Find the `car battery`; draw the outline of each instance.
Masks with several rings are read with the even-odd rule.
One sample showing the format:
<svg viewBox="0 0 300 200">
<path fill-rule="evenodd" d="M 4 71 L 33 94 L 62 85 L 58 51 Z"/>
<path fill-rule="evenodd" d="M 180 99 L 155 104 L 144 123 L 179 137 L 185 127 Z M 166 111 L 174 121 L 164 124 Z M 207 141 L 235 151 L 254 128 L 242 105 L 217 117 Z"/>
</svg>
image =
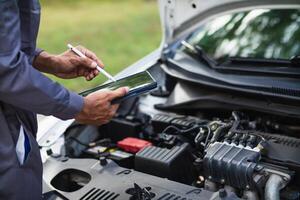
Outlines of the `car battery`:
<svg viewBox="0 0 300 200">
<path fill-rule="evenodd" d="M 105 157 L 114 161 L 120 166 L 129 168 L 133 168 L 134 164 L 134 155 L 131 153 L 120 150 L 117 148 L 109 149 L 106 147 L 98 145 L 99 146 L 92 147 L 85 150 L 85 153 L 91 157 L 96 158 L 98 159 L 101 153 L 106 152 L 107 152 L 107 157 Z"/>
</svg>

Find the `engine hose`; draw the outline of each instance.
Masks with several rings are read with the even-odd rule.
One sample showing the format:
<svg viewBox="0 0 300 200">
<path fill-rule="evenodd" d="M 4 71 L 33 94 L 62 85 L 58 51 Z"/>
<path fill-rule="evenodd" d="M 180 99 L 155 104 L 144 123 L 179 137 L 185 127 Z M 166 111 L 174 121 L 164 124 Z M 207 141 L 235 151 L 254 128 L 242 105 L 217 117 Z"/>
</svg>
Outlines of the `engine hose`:
<svg viewBox="0 0 300 200">
<path fill-rule="evenodd" d="M 240 121 L 240 117 L 237 111 L 233 111 L 232 114 L 233 117 L 235 121 Z"/>
<path fill-rule="evenodd" d="M 272 174 L 269 178 L 266 184 L 265 191 L 265 200 L 280 200 L 280 191 L 284 186 L 285 188 L 286 183 L 281 176 L 280 176 L 276 174 Z"/>
</svg>

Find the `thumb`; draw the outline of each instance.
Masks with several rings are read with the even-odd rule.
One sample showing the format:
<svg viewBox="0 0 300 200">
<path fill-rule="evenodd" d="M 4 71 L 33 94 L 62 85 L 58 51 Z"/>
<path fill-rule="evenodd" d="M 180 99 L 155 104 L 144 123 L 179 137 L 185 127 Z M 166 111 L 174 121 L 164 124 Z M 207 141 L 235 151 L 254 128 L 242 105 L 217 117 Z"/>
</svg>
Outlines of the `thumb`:
<svg viewBox="0 0 300 200">
<path fill-rule="evenodd" d="M 93 69 L 95 69 L 97 67 L 97 63 L 94 61 L 86 57 L 87 58 L 80 57 L 82 58 L 79 58 L 80 65 L 86 68 Z"/>
<path fill-rule="evenodd" d="M 126 95 L 128 93 L 129 89 L 128 87 L 123 87 L 119 88 L 115 90 L 110 92 L 109 99 L 112 100 L 117 98 L 122 97 Z"/>
</svg>

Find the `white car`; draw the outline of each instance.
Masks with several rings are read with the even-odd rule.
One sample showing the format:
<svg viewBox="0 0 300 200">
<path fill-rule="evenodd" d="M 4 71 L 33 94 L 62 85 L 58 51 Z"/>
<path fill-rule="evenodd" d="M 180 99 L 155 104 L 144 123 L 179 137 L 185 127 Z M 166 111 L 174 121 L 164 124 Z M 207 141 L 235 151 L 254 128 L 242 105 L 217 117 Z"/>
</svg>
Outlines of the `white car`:
<svg viewBox="0 0 300 200">
<path fill-rule="evenodd" d="M 220 199 L 277 200 L 281 199 L 292 200 L 300 199 L 300 30 L 300 0 L 161 0 L 159 4 L 163 34 L 160 47 L 117 75 L 116 79 L 147 70 L 157 80 L 158 88 L 146 94 L 123 101 L 116 117 L 109 123 L 100 127 L 81 125 L 72 120 L 62 121 L 53 117 L 40 118 L 39 123 L 38 139 L 43 159 L 44 171 L 43 180 L 44 199 L 117 200 L 197 200 Z"/>
</svg>

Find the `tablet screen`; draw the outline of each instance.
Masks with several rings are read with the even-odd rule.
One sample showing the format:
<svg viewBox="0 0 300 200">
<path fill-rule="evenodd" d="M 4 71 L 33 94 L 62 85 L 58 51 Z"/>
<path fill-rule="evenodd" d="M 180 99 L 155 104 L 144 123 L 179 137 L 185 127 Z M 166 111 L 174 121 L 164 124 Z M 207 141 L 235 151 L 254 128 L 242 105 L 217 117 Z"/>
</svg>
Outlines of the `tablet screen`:
<svg viewBox="0 0 300 200">
<path fill-rule="evenodd" d="M 98 90 L 105 89 L 114 90 L 121 87 L 129 87 L 129 89 L 130 91 L 145 87 L 155 82 L 155 81 L 147 71 L 143 71 L 145 72 L 138 73 L 121 79 L 116 81 L 117 82 L 111 82 L 107 84 L 101 85 L 95 88 L 88 90 L 79 94 L 85 96 L 89 94 Z"/>
</svg>

